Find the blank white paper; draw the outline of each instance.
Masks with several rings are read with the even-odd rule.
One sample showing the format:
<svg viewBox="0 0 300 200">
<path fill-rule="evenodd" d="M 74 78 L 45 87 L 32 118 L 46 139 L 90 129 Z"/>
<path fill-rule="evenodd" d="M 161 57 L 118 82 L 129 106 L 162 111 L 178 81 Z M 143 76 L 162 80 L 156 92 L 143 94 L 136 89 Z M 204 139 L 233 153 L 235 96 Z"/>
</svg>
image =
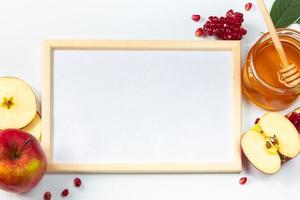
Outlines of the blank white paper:
<svg viewBox="0 0 300 200">
<path fill-rule="evenodd" d="M 56 50 L 54 54 L 53 77 L 53 161 L 59 163 L 178 163 L 221 162 L 232 161 L 234 153 L 233 142 L 234 138 L 232 123 L 232 90 L 231 51 L 127 51 L 77 50 Z"/>
</svg>

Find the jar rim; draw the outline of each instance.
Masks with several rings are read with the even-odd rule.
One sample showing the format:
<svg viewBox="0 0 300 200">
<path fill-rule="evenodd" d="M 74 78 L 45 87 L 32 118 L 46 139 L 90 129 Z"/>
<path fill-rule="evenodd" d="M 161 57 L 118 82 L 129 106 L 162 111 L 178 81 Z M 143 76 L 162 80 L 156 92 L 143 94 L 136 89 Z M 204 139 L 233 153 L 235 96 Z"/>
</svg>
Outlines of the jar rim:
<svg viewBox="0 0 300 200">
<path fill-rule="evenodd" d="M 275 92 L 282 93 L 292 93 L 294 92 L 294 88 L 278 88 L 271 85 L 264 81 L 257 73 L 254 66 L 254 58 L 253 60 L 254 53 L 253 49 L 259 47 L 262 42 L 270 38 L 269 32 L 266 32 L 259 38 L 250 51 L 252 51 L 251 53 L 250 66 L 252 73 L 253 71 L 253 76 L 263 85 L 267 88 Z M 294 34 L 299 35 L 299 39 L 300 37 L 300 32 L 296 30 L 288 28 L 278 28 L 277 27 L 276 32 L 280 34 L 282 31 L 286 31 L 285 32 Z M 292 37 L 291 35 L 287 35 L 287 37 Z"/>
</svg>

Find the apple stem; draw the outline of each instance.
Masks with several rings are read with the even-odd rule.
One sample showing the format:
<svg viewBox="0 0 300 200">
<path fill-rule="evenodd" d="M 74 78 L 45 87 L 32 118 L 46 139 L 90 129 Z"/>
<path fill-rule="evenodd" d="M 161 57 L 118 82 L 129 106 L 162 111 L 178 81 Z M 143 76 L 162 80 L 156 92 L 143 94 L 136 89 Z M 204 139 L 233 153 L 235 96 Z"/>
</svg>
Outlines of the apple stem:
<svg viewBox="0 0 300 200">
<path fill-rule="evenodd" d="M 25 147 L 30 141 L 31 143 L 31 139 L 29 136 L 22 145 L 20 149 L 17 149 L 19 150 L 15 153 L 14 158 L 18 158 L 20 153 Z"/>
</svg>

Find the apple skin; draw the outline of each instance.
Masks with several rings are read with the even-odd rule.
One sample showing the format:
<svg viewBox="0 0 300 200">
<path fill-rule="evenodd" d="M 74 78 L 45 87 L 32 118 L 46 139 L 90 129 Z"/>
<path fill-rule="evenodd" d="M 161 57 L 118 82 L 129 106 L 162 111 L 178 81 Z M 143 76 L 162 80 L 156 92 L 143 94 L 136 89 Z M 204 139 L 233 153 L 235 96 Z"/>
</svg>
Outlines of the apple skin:
<svg viewBox="0 0 300 200">
<path fill-rule="evenodd" d="M 20 193 L 24 193 L 29 191 L 35 187 L 40 181 L 46 172 L 47 168 L 47 159 L 38 141 L 35 137 L 24 131 L 16 129 L 7 129 L 0 131 L 0 188 L 8 192 Z"/>
</svg>

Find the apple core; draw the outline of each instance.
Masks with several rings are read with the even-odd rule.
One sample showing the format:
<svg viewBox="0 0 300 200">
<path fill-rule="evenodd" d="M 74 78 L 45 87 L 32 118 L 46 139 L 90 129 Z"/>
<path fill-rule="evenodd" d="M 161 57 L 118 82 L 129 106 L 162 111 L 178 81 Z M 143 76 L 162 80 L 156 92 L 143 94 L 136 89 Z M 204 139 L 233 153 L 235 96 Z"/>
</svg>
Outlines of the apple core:
<svg viewBox="0 0 300 200">
<path fill-rule="evenodd" d="M 6 98 L 8 97 L 3 97 L 3 99 L 1 105 L 3 107 L 9 109 L 14 105 L 14 101 L 13 97 L 10 97 Z"/>
</svg>

